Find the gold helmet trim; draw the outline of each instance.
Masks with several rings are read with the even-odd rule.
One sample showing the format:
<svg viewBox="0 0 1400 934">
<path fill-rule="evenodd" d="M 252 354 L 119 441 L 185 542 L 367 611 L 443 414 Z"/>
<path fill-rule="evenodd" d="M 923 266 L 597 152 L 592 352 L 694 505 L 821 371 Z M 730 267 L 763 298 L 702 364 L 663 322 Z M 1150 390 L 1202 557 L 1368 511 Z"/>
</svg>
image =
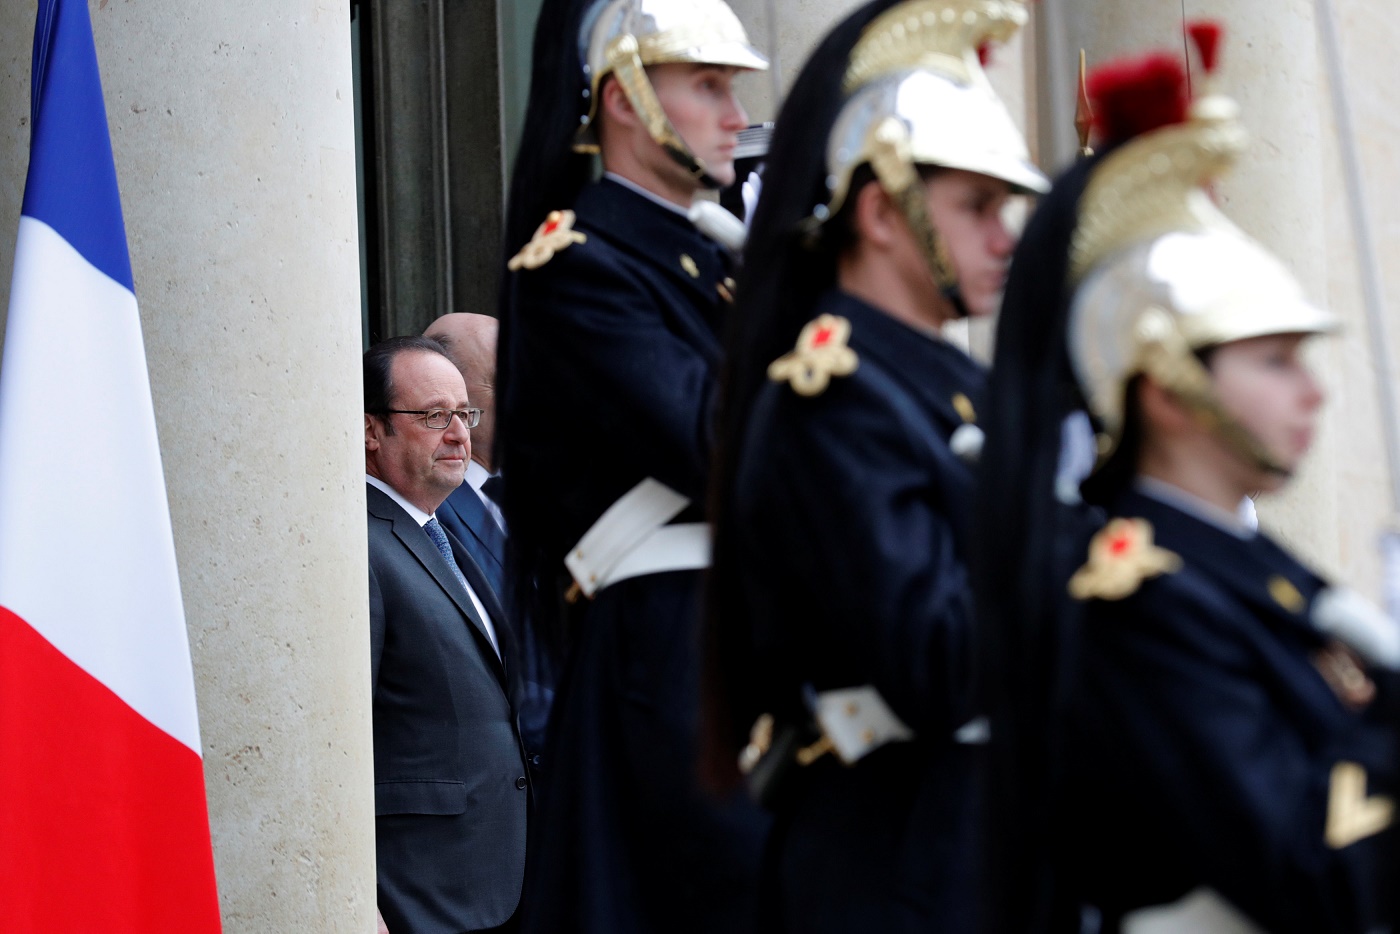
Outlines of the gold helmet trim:
<svg viewBox="0 0 1400 934">
<path fill-rule="evenodd" d="M 982 72 L 977 50 L 988 42 L 1005 43 L 1029 20 L 1023 0 L 911 0 L 892 8 L 872 21 L 853 50 L 844 81 L 845 91 L 849 93 L 879 78 L 896 72 L 918 69 L 940 72 L 962 83 L 970 83 Z"/>
<path fill-rule="evenodd" d="M 872 20 L 853 50 L 843 83 L 849 97 L 834 125 L 828 141 L 828 201 L 814 212 L 811 224 L 815 228 L 842 209 L 857 167 L 868 163 L 882 187 L 899 206 L 916 237 L 938 286 L 947 291 L 957 286 L 956 272 L 927 212 L 917 167 L 934 166 L 971 171 L 1006 181 L 1016 192 L 1047 192 L 1049 181 L 1031 162 L 1025 140 L 983 71 L 977 49 L 989 42 L 1007 42 L 1028 19 L 1023 0 L 907 0 Z"/>
<path fill-rule="evenodd" d="M 1094 173 L 1081 198 L 1079 220 L 1071 242 L 1071 278 L 1075 283 L 1112 252 L 1164 233 L 1236 229 L 1208 195 L 1207 187 L 1234 166 L 1248 139 L 1237 119 L 1238 109 L 1232 100 L 1213 94 L 1191 109 L 1191 117 L 1186 123 L 1157 130 L 1132 141 L 1105 158 Z"/>
<path fill-rule="evenodd" d="M 1077 378 L 1099 426 L 1099 467 L 1117 450 L 1123 436 L 1127 387 L 1134 377 L 1146 374 L 1176 396 L 1201 423 L 1249 461 L 1270 472 L 1288 474 L 1287 468 L 1256 438 L 1227 413 L 1214 392 L 1210 374 L 1197 355 L 1203 348 L 1269 334 L 1329 332 L 1338 326 L 1334 316 L 1308 301 L 1300 284 L 1278 259 L 1236 227 L 1214 202 L 1208 189 L 1235 164 L 1247 141 L 1234 102 L 1210 89 L 1191 108 L 1187 122 L 1153 131 L 1120 146 L 1097 166 L 1080 200 L 1078 224 L 1070 243 L 1070 281 L 1078 287 L 1071 303 L 1069 349 Z"/>
</svg>

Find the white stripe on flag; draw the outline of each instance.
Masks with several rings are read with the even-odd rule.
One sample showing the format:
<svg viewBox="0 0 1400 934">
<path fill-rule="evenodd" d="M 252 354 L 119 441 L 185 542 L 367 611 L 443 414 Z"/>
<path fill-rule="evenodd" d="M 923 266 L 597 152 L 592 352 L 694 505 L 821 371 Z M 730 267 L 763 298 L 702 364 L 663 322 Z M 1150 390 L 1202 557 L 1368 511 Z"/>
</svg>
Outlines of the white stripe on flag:
<svg viewBox="0 0 1400 934">
<path fill-rule="evenodd" d="M 198 753 L 200 746 L 192 672 L 136 299 L 131 292 L 95 268 L 50 226 L 24 215 L 20 221 L 6 335 L 6 355 L 0 389 L 0 603 L 30 623 L 61 652 L 111 689 L 136 711 Z"/>
</svg>

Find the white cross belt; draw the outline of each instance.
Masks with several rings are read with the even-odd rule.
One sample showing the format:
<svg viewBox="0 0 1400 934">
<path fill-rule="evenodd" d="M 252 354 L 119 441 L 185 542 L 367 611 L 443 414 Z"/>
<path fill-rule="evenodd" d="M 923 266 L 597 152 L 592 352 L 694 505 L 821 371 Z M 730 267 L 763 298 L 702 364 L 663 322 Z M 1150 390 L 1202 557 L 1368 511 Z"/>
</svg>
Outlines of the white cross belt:
<svg viewBox="0 0 1400 934">
<path fill-rule="evenodd" d="M 669 571 L 702 569 L 710 566 L 711 540 L 709 526 L 704 523 L 666 524 L 690 505 L 690 499 L 652 478 L 646 478 L 608 508 L 565 557 L 565 564 L 575 582 L 568 595 L 574 600 L 580 594 L 591 598 L 600 590 L 626 579 Z"/>
</svg>

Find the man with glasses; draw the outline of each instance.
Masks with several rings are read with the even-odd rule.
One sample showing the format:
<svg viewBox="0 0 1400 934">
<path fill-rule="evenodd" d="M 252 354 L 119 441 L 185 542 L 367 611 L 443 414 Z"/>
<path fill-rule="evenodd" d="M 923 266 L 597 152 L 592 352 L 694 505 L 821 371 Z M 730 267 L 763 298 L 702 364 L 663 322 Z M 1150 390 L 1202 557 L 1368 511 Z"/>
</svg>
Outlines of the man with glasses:
<svg viewBox="0 0 1400 934">
<path fill-rule="evenodd" d="M 433 513 L 462 482 L 471 450 L 470 428 L 478 423 L 482 410 L 470 407 L 464 380 L 439 343 L 423 336 L 382 341 L 364 354 L 365 431 L 378 890 L 381 924 L 390 932 L 510 931 L 523 884 L 529 780 L 512 697 L 516 691 L 516 645 L 494 592 L 462 543 L 444 531 Z"/>
</svg>

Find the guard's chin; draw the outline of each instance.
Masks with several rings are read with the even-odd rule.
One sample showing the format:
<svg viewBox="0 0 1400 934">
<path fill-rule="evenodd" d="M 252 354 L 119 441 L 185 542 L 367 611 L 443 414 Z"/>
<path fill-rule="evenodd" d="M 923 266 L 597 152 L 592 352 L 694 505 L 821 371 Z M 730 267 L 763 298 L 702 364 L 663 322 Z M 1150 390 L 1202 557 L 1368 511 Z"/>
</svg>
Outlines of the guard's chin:
<svg viewBox="0 0 1400 934">
<path fill-rule="evenodd" d="M 707 163 L 706 168 L 708 174 L 717 184 L 719 189 L 729 188 L 735 182 L 736 176 L 733 160 L 715 163 Z"/>
<path fill-rule="evenodd" d="M 977 316 L 982 317 L 996 315 L 1000 310 L 1004 300 L 1004 291 L 998 291 L 987 299 L 984 309 L 974 313 Z"/>
<path fill-rule="evenodd" d="M 1297 465 L 1290 466 L 1287 472 L 1269 471 L 1260 470 L 1255 480 L 1255 485 L 1259 494 L 1270 494 L 1278 492 L 1289 484 Z"/>
<path fill-rule="evenodd" d="M 1000 310 L 1003 299 L 1003 293 L 999 291 L 993 293 L 969 296 L 965 291 L 963 295 L 964 304 L 969 318 L 977 319 L 990 317 L 994 315 Z"/>
</svg>

